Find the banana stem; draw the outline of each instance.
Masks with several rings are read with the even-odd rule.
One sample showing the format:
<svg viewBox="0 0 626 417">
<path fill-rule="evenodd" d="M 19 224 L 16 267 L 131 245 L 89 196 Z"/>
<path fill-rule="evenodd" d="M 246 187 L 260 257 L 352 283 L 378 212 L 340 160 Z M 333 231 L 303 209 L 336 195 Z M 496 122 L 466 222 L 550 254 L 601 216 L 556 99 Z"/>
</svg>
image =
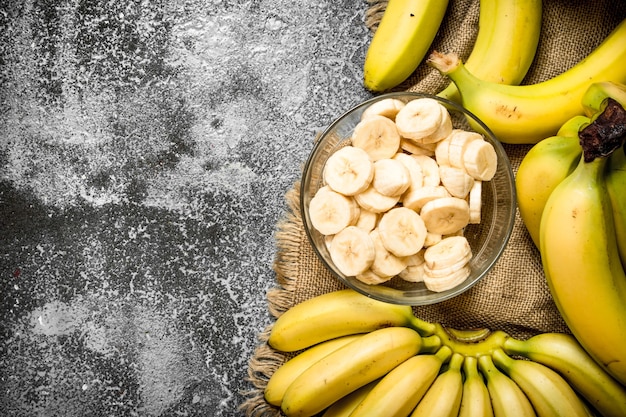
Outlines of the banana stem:
<svg viewBox="0 0 626 417">
<path fill-rule="evenodd" d="M 410 327 L 417 332 L 422 336 L 430 336 L 436 333 L 437 326 L 433 323 L 428 322 L 418 318 L 414 316 L 411 319 L 410 323 Z"/>
<path fill-rule="evenodd" d="M 441 339 L 435 335 L 423 337 L 421 346 L 420 353 L 434 353 L 438 351 L 442 346 Z"/>
<path fill-rule="evenodd" d="M 437 322 L 435 334 L 440 338 L 442 345 L 450 348 L 453 352 L 461 354 L 465 356 L 473 356 L 477 357 L 482 355 L 489 354 L 496 349 L 501 348 L 505 342 L 510 336 L 503 331 L 496 331 L 492 332 L 487 329 L 471 330 L 459 330 L 446 328 Z"/>
</svg>

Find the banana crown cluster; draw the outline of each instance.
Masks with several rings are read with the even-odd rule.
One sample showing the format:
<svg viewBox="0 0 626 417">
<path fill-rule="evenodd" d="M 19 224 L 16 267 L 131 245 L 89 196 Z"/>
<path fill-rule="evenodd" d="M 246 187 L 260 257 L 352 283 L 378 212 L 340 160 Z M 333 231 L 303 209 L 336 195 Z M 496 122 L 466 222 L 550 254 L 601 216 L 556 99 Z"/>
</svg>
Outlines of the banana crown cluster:
<svg viewBox="0 0 626 417">
<path fill-rule="evenodd" d="M 525 340 L 518 340 L 501 331 L 448 329 L 439 324 L 425 322 L 414 316 L 411 307 L 394 305 L 374 300 L 348 289 L 320 295 L 295 306 L 279 317 L 272 328 L 268 342 L 276 350 L 293 353 L 269 378 L 265 391 L 265 400 L 288 416 L 479 416 L 590 416 L 593 410 L 606 417 L 626 416 L 626 389 L 593 360 L 571 335 L 558 333 L 542 333 Z"/>
<path fill-rule="evenodd" d="M 465 226 L 481 222 L 482 182 L 491 180 L 495 174 L 498 162 L 495 149 L 480 133 L 453 128 L 450 112 L 438 100 L 431 98 L 417 98 L 406 103 L 396 98 L 385 98 L 375 102 L 364 111 L 347 144 L 328 157 L 323 170 L 324 184 L 311 199 L 308 209 L 312 226 L 324 236 L 332 261 L 342 273 L 369 284 L 381 284 L 396 276 L 411 282 L 421 282 L 432 291 L 444 291 L 462 283 L 470 274 L 471 247 L 463 234 Z"/>
<path fill-rule="evenodd" d="M 516 178 L 518 205 L 521 217 L 541 255 L 543 268 L 551 294 L 560 313 L 572 333 L 593 358 L 609 373 L 626 385 L 626 192 L 626 158 L 623 143 L 626 139 L 626 85 L 614 82 L 600 82 L 592 85 L 584 95 L 582 103 L 587 113 L 575 116 L 561 127 L 557 136 L 549 137 L 533 146 L 521 162 Z"/>
</svg>

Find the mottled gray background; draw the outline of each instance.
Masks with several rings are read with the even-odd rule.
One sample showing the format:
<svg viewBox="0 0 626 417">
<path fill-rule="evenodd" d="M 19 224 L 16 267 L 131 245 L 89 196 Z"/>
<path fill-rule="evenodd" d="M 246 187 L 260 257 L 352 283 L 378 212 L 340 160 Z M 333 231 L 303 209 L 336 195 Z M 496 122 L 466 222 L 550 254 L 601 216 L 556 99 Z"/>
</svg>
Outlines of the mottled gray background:
<svg viewBox="0 0 626 417">
<path fill-rule="evenodd" d="M 265 294 L 276 283 L 271 267 L 275 252 L 275 224 L 285 212 L 284 194 L 298 178 L 316 133 L 338 115 L 371 94 L 361 88 L 362 64 L 370 34 L 362 23 L 367 5 L 364 0 L 324 1 L 211 1 L 27 0 L 1 2 L 0 18 L 0 416 L 232 416 L 243 399 L 241 392 L 250 389 L 245 379 L 248 361 L 257 343 L 257 333 L 270 323 Z"/>
</svg>

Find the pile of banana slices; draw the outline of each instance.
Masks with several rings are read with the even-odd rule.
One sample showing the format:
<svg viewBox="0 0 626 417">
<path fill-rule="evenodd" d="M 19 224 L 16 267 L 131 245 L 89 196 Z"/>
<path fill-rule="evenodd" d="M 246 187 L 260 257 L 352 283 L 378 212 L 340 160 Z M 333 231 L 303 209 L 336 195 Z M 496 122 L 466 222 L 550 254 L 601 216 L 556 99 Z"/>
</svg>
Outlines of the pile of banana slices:
<svg viewBox="0 0 626 417">
<path fill-rule="evenodd" d="M 381 284 L 396 276 L 410 282 L 423 282 L 427 289 L 438 292 L 460 285 L 470 274 L 471 248 L 463 233 L 466 225 L 481 222 L 482 182 L 492 180 L 497 168 L 497 155 L 493 146 L 480 133 L 454 128 L 449 110 L 436 99 L 425 97 L 404 102 L 395 98 L 387 98 L 376 102 L 366 109 L 352 134 L 350 142 L 329 156 L 323 171 L 324 184 L 312 198 L 308 209 L 312 226 L 324 236 L 332 261 L 345 276 L 353 276 L 367 284 Z"/>
</svg>

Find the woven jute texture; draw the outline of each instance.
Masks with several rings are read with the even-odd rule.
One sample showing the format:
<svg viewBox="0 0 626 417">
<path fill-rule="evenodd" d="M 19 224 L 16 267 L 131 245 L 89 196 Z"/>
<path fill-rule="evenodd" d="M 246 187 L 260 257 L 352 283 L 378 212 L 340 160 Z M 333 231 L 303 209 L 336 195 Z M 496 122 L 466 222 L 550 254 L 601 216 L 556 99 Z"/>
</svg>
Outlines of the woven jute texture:
<svg viewBox="0 0 626 417">
<path fill-rule="evenodd" d="M 503 330 L 518 338 L 526 338 L 541 332 L 569 332 L 551 298 L 542 269 L 540 257 L 529 236 L 518 214 L 510 241 L 493 270 L 481 281 L 464 294 L 435 305 L 414 307 L 414 313 L 422 319 L 461 329 L 486 328 Z M 583 59 L 626 17 L 626 1 L 604 0 L 579 2 L 574 0 L 544 0 L 542 32 L 535 60 L 523 82 L 529 84 L 540 82 L 560 74 Z M 284 196 L 289 209 L 287 214 L 276 226 L 276 243 L 278 251 L 274 263 L 277 287 L 268 293 L 268 309 L 275 318 L 293 306 L 309 298 L 344 287 L 328 272 L 317 258 L 308 241 L 302 223 L 299 204 L 299 182 Z M 478 30 L 479 0 L 450 0 L 445 18 L 431 49 L 443 52 L 453 52 L 465 59 L 470 53 Z M 247 416 L 281 416 L 280 410 L 267 404 L 263 398 L 263 391 L 269 378 L 278 367 L 292 356 L 272 350 L 266 343 L 271 326 L 259 333 L 259 345 L 249 363 L 249 379 L 255 388 L 246 394 L 247 400 L 240 408 Z M 448 85 L 448 80 L 426 64 L 421 64 L 416 71 L 406 82 L 394 89 L 431 93 L 437 93 Z M 366 9 L 365 25 L 374 32 L 386 6 L 386 1 L 370 0 L 362 4 Z M 504 145 L 514 172 L 531 145 Z"/>
</svg>

